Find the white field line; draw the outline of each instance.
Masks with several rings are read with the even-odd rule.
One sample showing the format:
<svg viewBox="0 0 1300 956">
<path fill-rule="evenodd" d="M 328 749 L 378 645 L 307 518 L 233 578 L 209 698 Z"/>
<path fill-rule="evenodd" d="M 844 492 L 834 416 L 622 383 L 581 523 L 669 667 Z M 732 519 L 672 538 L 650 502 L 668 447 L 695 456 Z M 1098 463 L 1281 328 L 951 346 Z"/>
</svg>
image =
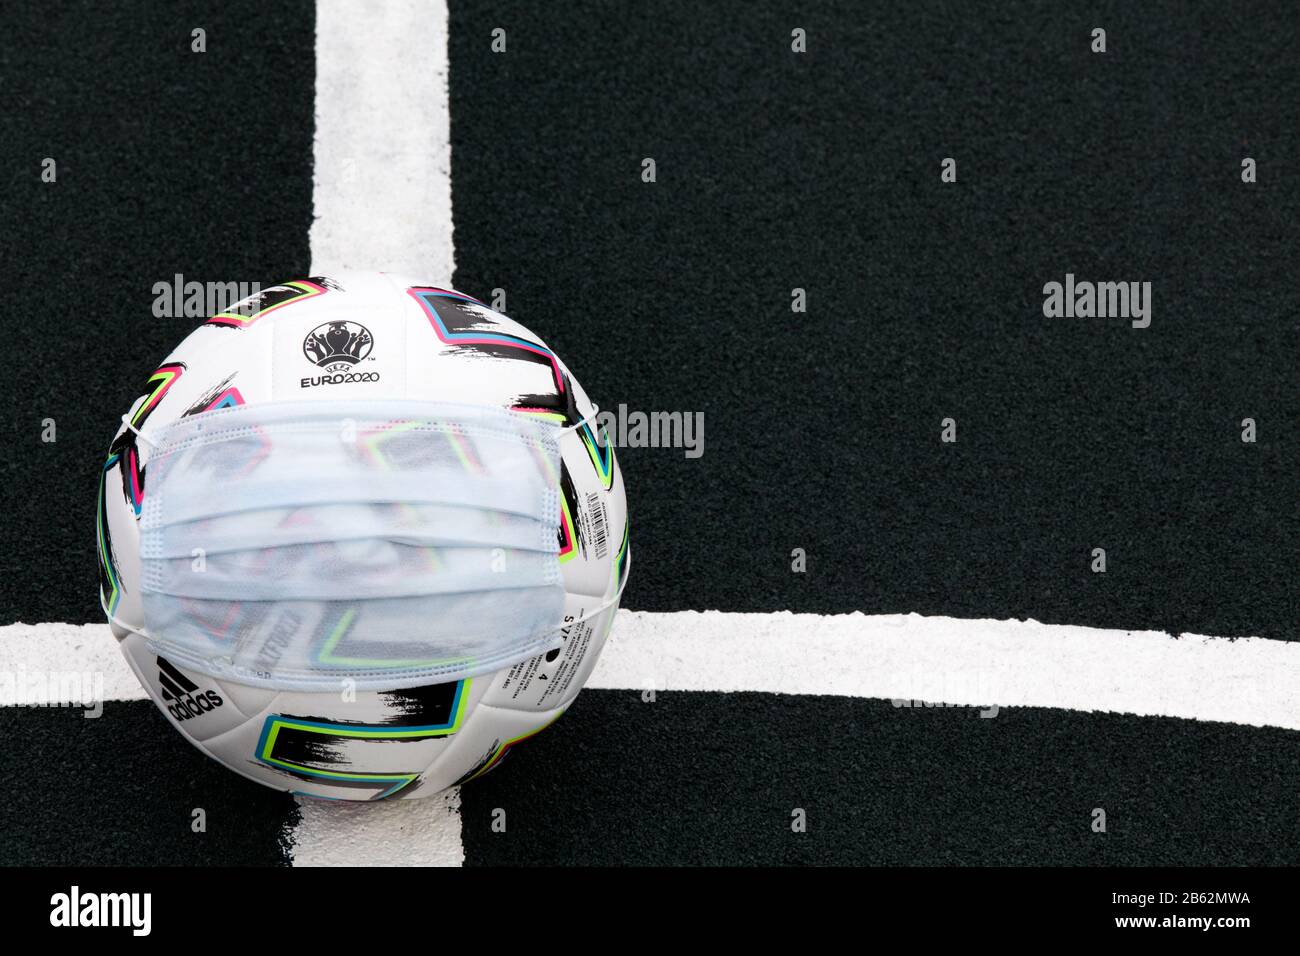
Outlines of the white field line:
<svg viewBox="0 0 1300 956">
<path fill-rule="evenodd" d="M 100 702 L 146 700 L 148 696 L 126 661 L 107 624 L 74 625 L 61 623 L 19 624 L 0 626 L 0 705 L 70 705 L 84 702 L 65 692 L 78 679 L 101 692 Z"/>
<path fill-rule="evenodd" d="M 310 233 L 312 275 L 347 269 L 367 269 L 410 274 L 428 282 L 450 282 L 453 266 L 447 35 L 448 15 L 445 0 L 318 0 L 316 30 L 316 91 L 313 192 L 315 218 Z"/>
<path fill-rule="evenodd" d="M 663 613 L 620 611 L 610 639 L 586 687 L 671 690 L 740 691 L 849 696 L 977 706 L 1029 706 L 1153 715 L 1300 730 L 1300 643 L 1252 638 L 1234 639 L 1023 622 L 900 615 L 685 612 Z"/>
<path fill-rule="evenodd" d="M 376 804 L 299 799 L 298 803 L 302 818 L 290 837 L 294 842 L 293 861 L 295 866 L 461 866 L 464 860 L 460 811 L 459 787 L 426 798 L 384 802 Z"/>
<path fill-rule="evenodd" d="M 444 0 L 316 0 L 316 138 L 313 150 L 312 197 L 315 210 L 311 235 L 313 277 L 348 268 L 413 274 L 425 281 L 450 285 L 455 262 L 451 233 L 451 121 L 447 98 L 447 6 Z M 448 795 L 359 808 L 336 801 L 298 800 L 302 820 L 289 837 L 294 847 L 294 865 L 460 865 L 465 856 L 460 837 L 460 794 L 452 790 Z"/>
<path fill-rule="evenodd" d="M 660 613 L 623 611 L 587 687 L 607 689 L 740 692 L 851 696 L 976 706 L 995 717 L 992 707 L 1030 706 L 1166 716 L 1300 730 L 1300 644 L 1254 638 L 1231 639 L 1019 622 L 897 615 L 691 612 Z M 425 799 L 363 806 L 331 801 L 300 800 L 301 820 L 292 835 L 295 865 L 459 865 L 464 857 L 457 791 Z M 66 677 L 100 679 L 104 701 L 145 699 L 106 625 L 20 624 L 0 627 L 0 705 L 65 700 Z"/>
<path fill-rule="evenodd" d="M 1021 622 L 896 615 L 699 612 L 621 612 L 587 687 L 606 689 L 775 693 L 920 700 L 968 705 L 1028 706 L 1173 717 L 1300 730 L 1300 643 L 1254 638 L 1235 639 Z M 56 702 L 69 703 L 58 691 L 59 678 L 87 675 L 102 681 L 103 701 L 142 700 L 147 697 L 123 658 L 106 624 L 0 625 L 0 705 L 43 703 L 49 686 Z"/>
<path fill-rule="evenodd" d="M 350 268 L 412 274 L 428 282 L 450 285 L 454 267 L 450 171 L 448 13 L 445 0 L 317 0 L 316 43 L 316 124 L 313 179 L 314 217 L 310 238 L 313 276 Z M 291 835 L 295 865 L 460 865 L 464 860 L 458 792 L 443 796 L 360 808 L 342 802 L 299 799 L 302 820 Z"/>
</svg>

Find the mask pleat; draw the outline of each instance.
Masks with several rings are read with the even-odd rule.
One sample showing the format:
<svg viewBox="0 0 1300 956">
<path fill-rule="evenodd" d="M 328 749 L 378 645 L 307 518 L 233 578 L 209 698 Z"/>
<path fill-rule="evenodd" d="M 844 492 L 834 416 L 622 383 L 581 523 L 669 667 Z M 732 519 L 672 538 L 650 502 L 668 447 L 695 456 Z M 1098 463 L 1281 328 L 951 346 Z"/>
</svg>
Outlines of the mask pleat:
<svg viewBox="0 0 1300 956">
<path fill-rule="evenodd" d="M 248 405 L 182 419 L 153 437 L 141 523 L 142 589 L 147 634 L 158 650 L 205 673 L 282 688 L 318 688 L 348 677 L 360 686 L 393 686 L 425 679 L 449 680 L 486 672 L 558 645 L 565 595 L 559 563 L 559 429 L 552 424 L 497 409 L 402 401 Z"/>
</svg>

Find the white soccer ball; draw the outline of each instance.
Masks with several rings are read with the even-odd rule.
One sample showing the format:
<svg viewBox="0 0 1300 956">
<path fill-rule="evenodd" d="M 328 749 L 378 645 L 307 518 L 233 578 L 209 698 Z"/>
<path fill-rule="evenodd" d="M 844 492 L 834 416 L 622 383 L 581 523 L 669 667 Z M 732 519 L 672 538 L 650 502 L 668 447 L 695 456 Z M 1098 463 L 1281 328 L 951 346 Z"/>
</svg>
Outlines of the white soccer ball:
<svg viewBox="0 0 1300 956">
<path fill-rule="evenodd" d="M 593 423 L 596 409 L 563 363 L 529 330 L 467 295 L 379 272 L 299 279 L 262 290 L 198 326 L 159 366 L 110 446 L 99 489 L 98 528 L 102 604 L 131 668 L 171 723 L 196 747 L 234 771 L 275 789 L 319 797 L 364 800 L 426 796 L 495 768 L 510 748 L 548 726 L 571 704 L 588 678 L 609 632 L 629 565 L 628 521 L 623 482 L 610 442 Z M 150 444 L 140 437 L 178 419 L 243 404 L 340 399 L 417 399 L 529 411 L 569 427 L 560 437 L 559 554 L 565 598 L 563 642 L 559 648 L 489 674 L 397 690 L 287 691 L 202 673 L 161 656 L 149 645 L 141 596 L 140 513 L 149 491 Z"/>
</svg>

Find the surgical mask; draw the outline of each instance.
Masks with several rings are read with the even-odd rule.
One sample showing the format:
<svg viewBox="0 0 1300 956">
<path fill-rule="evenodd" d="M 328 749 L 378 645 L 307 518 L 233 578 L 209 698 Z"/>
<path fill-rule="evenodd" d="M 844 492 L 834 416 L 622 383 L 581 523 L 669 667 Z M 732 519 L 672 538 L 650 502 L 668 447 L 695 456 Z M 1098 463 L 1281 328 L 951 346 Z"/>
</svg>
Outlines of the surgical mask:
<svg viewBox="0 0 1300 956">
<path fill-rule="evenodd" d="M 558 557 L 560 427 L 535 417 L 493 408 L 408 400 L 258 403 L 185 417 L 142 437 L 152 447 L 140 524 L 143 633 L 158 654 L 211 676 L 287 690 L 336 690 L 344 679 L 359 689 L 389 689 L 459 679 L 493 671 L 560 646 L 566 596 Z M 582 616 L 591 617 L 618 601 L 618 594 Z"/>
</svg>

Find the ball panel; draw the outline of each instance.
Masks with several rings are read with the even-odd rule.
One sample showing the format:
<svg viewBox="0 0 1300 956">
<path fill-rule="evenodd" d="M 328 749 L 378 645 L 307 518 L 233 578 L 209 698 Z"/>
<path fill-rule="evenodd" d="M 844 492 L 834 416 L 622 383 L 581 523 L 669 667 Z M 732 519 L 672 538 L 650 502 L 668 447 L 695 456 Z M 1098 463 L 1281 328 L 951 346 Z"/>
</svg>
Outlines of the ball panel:
<svg viewBox="0 0 1300 956">
<path fill-rule="evenodd" d="M 494 707 L 480 702 L 441 760 L 432 766 L 417 787 L 406 795 L 415 798 L 434 793 L 451 786 L 470 782 L 498 767 L 511 751 L 554 723 L 564 712 L 563 707 L 533 713 Z"/>
</svg>

